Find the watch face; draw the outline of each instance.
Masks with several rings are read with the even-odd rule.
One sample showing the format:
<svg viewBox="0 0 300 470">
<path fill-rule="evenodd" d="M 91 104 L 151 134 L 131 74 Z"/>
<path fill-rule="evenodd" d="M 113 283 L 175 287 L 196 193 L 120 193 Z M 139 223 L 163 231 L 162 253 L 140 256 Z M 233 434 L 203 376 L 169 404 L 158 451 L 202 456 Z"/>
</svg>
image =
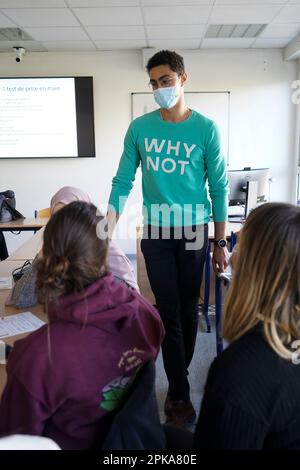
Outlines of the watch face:
<svg viewBox="0 0 300 470">
<path fill-rule="evenodd" d="M 226 244 L 226 240 L 221 239 L 220 241 L 219 239 L 218 245 L 219 247 L 224 248 L 225 248 L 227 243 Z"/>
</svg>

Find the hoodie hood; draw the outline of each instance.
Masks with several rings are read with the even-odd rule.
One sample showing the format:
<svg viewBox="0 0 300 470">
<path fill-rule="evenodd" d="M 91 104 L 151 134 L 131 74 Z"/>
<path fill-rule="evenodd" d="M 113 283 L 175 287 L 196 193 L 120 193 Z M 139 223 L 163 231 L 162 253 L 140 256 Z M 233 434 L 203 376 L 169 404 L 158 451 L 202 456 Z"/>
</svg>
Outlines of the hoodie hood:
<svg viewBox="0 0 300 470">
<path fill-rule="evenodd" d="M 81 293 L 74 293 L 60 296 L 57 301 L 49 306 L 48 314 L 50 322 L 70 322 L 84 326 L 91 325 L 102 329 L 111 333 L 119 333 L 122 329 L 130 327 L 131 323 L 136 317 L 141 301 L 139 294 L 120 283 L 114 281 L 113 275 L 109 273 L 92 284 Z"/>
</svg>

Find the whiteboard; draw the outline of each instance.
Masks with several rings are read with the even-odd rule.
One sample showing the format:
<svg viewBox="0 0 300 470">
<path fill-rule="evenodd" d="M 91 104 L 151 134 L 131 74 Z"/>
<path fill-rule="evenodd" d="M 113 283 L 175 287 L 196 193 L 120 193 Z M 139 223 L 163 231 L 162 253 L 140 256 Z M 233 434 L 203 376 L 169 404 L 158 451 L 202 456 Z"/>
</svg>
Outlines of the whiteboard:
<svg viewBox="0 0 300 470">
<path fill-rule="evenodd" d="M 219 92 L 185 92 L 185 101 L 188 107 L 206 116 L 216 122 L 220 132 L 222 149 L 228 166 L 229 164 L 229 148 L 230 140 L 229 136 L 230 122 L 230 91 L 221 91 Z M 159 108 L 155 102 L 153 97 L 153 93 L 149 92 L 135 92 L 131 94 L 131 101 L 132 119 L 133 119 Z"/>
</svg>

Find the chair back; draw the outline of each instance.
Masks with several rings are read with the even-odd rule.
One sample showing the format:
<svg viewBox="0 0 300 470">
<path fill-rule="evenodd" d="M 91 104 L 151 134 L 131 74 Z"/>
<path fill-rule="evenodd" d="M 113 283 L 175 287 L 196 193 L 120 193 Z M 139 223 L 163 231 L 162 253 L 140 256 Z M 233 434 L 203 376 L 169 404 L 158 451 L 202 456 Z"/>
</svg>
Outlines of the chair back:
<svg viewBox="0 0 300 470">
<path fill-rule="evenodd" d="M 50 208 L 48 207 L 49 208 L 45 208 L 37 211 L 37 217 L 42 218 L 49 218 L 50 216 Z"/>
<path fill-rule="evenodd" d="M 141 368 L 133 382 L 127 396 L 115 415 L 108 433 L 102 445 L 102 450 L 160 450 L 165 449 L 165 434 L 162 426 L 160 422 L 157 401 L 155 391 L 155 364 L 152 359 Z"/>
</svg>

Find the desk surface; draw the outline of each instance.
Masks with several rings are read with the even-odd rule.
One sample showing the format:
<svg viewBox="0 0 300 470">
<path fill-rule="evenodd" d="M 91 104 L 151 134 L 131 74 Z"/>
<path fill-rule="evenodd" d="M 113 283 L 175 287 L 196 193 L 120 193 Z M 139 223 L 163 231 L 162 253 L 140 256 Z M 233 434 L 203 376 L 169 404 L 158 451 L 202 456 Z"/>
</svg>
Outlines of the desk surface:
<svg viewBox="0 0 300 470">
<path fill-rule="evenodd" d="M 42 320 L 46 322 L 48 317 L 43 313 L 41 305 L 27 309 L 18 309 L 14 307 L 10 306 L 5 306 L 4 303 L 9 291 L 7 290 L 2 290 L 0 293 L 0 311 L 2 316 L 10 315 L 20 313 L 25 311 L 29 311 L 34 314 Z M 6 381 L 6 366 L 1 364 L 0 365 L 0 397 L 1 397 Z M 18 335 L 3 339 L 8 344 L 13 345 L 16 340 L 26 337 L 28 333 Z"/>
<path fill-rule="evenodd" d="M 3 316 L 10 315 L 23 312 L 24 311 L 30 311 L 44 321 L 47 321 L 47 318 L 41 306 L 39 305 L 35 307 L 27 309 L 18 309 L 12 306 L 5 306 L 5 301 L 7 298 L 10 290 L 0 290 L 0 315 Z M 20 263 L 13 261 L 6 260 L 1 262 L 0 263 L 0 276 L 10 276 L 12 271 L 16 267 L 18 267 Z M 0 397 L 6 382 L 6 374 L 5 365 L 0 365 Z M 24 337 L 28 335 L 28 333 L 23 334 L 14 336 L 4 339 L 7 344 L 13 345 L 15 341 Z"/>
<path fill-rule="evenodd" d="M 46 218 L 28 218 L 7 222 L 0 222 L 0 230 L 3 231 L 24 231 L 37 230 L 41 228 L 46 225 L 49 219 L 50 218 L 44 217 Z"/>
</svg>

